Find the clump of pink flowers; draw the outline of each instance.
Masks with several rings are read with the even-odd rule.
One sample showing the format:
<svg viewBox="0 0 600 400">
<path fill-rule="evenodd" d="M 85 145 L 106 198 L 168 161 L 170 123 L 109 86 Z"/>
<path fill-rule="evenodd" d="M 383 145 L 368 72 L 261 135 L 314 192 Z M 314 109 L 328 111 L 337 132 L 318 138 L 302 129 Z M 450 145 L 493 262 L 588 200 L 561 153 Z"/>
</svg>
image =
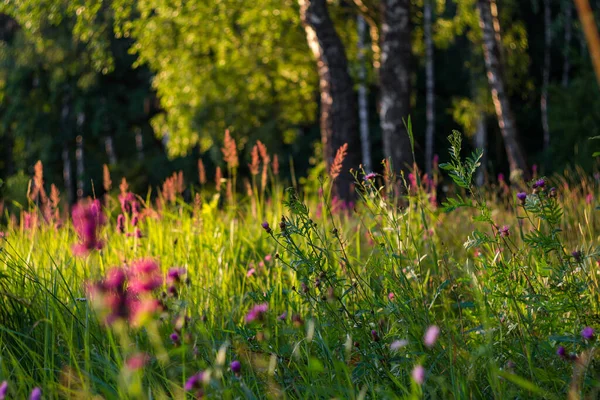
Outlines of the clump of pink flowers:
<svg viewBox="0 0 600 400">
<path fill-rule="evenodd" d="M 255 305 L 248 313 L 245 319 L 247 324 L 254 321 L 257 320 L 262 320 L 264 316 L 264 315 L 268 310 L 268 305 L 267 303 L 263 303 L 261 304 Z"/>
<path fill-rule="evenodd" d="M 114 268 L 109 271 L 104 279 L 93 283 L 88 286 L 88 294 L 94 305 L 99 311 L 105 314 L 104 321 L 108 326 L 120 320 L 125 321 L 134 326 L 141 326 L 149 318 L 164 308 L 161 303 L 155 298 L 154 292 L 164 284 L 159 266 L 153 259 L 143 259 L 135 262 L 128 268 Z"/>
<path fill-rule="evenodd" d="M 78 256 L 84 256 L 95 250 L 103 248 L 103 242 L 99 237 L 101 227 L 106 224 L 106 219 L 103 213 L 100 201 L 96 199 L 90 203 L 82 202 L 74 206 L 72 213 L 73 226 L 78 236 L 79 242 L 73 246 L 73 253 Z"/>
</svg>

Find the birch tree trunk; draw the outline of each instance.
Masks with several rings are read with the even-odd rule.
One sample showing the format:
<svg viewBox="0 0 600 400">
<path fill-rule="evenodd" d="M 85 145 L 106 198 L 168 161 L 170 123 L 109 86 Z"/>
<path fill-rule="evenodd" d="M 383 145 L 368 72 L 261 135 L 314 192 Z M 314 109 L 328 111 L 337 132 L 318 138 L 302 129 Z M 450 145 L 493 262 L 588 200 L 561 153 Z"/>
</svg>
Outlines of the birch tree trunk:
<svg viewBox="0 0 600 400">
<path fill-rule="evenodd" d="M 426 121 L 425 144 L 425 154 L 426 172 L 431 176 L 432 169 L 434 148 L 435 132 L 435 81 L 434 68 L 433 49 L 432 26 L 432 0 L 424 0 L 424 38 L 425 44 L 426 66 Z"/>
<path fill-rule="evenodd" d="M 361 161 L 361 143 L 358 130 L 357 106 L 351 78 L 349 74 L 346 53 L 328 12 L 326 0 L 299 0 L 301 19 L 306 32 L 307 40 L 317 62 L 319 78 L 321 116 L 320 118 L 321 136 L 324 152 L 324 157 L 329 167 L 337 149 L 348 142 L 348 152 L 344 162 L 342 172 L 336 181 L 335 188 L 339 197 L 349 200 L 353 195 L 351 189 L 352 177 L 348 169 L 358 167 Z"/>
<path fill-rule="evenodd" d="M 112 136 L 108 135 L 106 135 L 104 141 L 105 139 L 105 149 L 109 160 L 109 164 L 112 165 L 116 165 L 117 163 L 116 153 L 115 153 L 113 140 Z"/>
<path fill-rule="evenodd" d="M 548 91 L 551 63 L 551 19 L 550 0 L 543 0 L 544 24 L 544 53 L 543 74 L 542 91 L 541 89 L 540 105 L 542 120 L 543 136 L 544 150 L 547 151 L 550 145 L 550 133 L 548 119 Z"/>
<path fill-rule="evenodd" d="M 357 45 L 358 49 L 358 62 L 359 66 L 358 73 L 359 77 L 358 92 L 358 102 L 360 130 L 362 157 L 362 163 L 365 171 L 369 172 L 372 170 L 370 146 L 369 133 L 368 97 L 366 78 L 366 70 L 364 54 L 366 49 L 365 46 L 364 38 L 366 31 L 366 22 L 363 17 L 359 15 L 357 19 L 358 41 Z"/>
<path fill-rule="evenodd" d="M 475 147 L 484 150 L 483 155 L 481 162 L 481 166 L 478 168 L 476 176 L 476 184 L 479 186 L 483 186 L 485 182 L 488 156 L 487 153 L 487 134 L 486 117 L 485 112 L 481 112 L 478 120 L 475 135 Z"/>
<path fill-rule="evenodd" d="M 506 89 L 504 70 L 501 53 L 500 42 L 497 41 L 497 30 L 495 30 L 491 8 L 491 0 L 478 0 L 477 5 L 479 12 L 479 20 L 483 35 L 483 43 L 482 43 L 487 76 L 500 129 L 503 138 L 509 164 L 511 175 L 521 172 L 526 178 L 528 173 L 525 159 L 523 151 L 518 141 L 518 133 L 515 124 Z"/>
<path fill-rule="evenodd" d="M 402 118 L 407 118 L 410 110 L 411 72 L 411 41 L 410 0 L 382 0 L 381 55 L 380 80 L 381 90 L 380 117 L 385 158 L 391 158 L 394 170 L 406 169 L 412 162 L 409 138 Z"/>
<path fill-rule="evenodd" d="M 567 88 L 569 83 L 570 61 L 570 46 L 572 39 L 572 13 L 573 7 L 571 1 L 573 0 L 567 0 L 563 3 L 565 4 L 564 15 L 564 58 L 563 63 L 562 86 Z"/>
</svg>

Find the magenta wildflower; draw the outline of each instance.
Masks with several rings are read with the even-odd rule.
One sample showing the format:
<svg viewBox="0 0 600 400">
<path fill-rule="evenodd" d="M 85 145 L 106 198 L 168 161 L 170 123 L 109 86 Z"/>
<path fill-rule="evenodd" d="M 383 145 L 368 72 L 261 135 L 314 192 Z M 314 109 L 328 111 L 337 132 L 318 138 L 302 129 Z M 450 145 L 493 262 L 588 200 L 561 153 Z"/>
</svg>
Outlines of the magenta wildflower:
<svg viewBox="0 0 600 400">
<path fill-rule="evenodd" d="M 122 290 L 124 284 L 126 279 L 126 274 L 122 268 L 113 268 L 108 271 L 105 281 L 104 280 L 105 285 L 108 290 Z"/>
<path fill-rule="evenodd" d="M 424 383 L 425 379 L 426 372 L 424 367 L 420 365 L 416 365 L 412 371 L 412 377 L 415 382 L 419 385 L 421 385 Z"/>
<path fill-rule="evenodd" d="M 576 250 L 571 253 L 576 262 L 581 262 L 582 260 L 582 252 L 578 250 Z"/>
<path fill-rule="evenodd" d="M 267 254 L 264 258 L 265 263 L 266 262 L 270 262 L 272 259 L 272 258 L 271 254 Z"/>
<path fill-rule="evenodd" d="M 75 255 L 81 256 L 86 255 L 93 250 L 97 249 L 101 249 L 103 245 L 102 241 L 98 239 L 99 230 L 106 222 L 99 200 L 95 200 L 90 204 L 78 203 L 73 209 L 72 215 L 73 225 L 78 235 L 80 242 L 72 247 Z"/>
<path fill-rule="evenodd" d="M 123 214 L 119 214 L 117 218 L 117 225 L 116 227 L 118 232 L 120 233 L 124 233 L 125 231 L 125 217 Z"/>
<path fill-rule="evenodd" d="M 248 323 L 252 322 L 256 320 L 261 320 L 268 309 L 268 303 L 264 303 L 256 305 L 248 312 L 245 319 L 247 324 Z"/>
<path fill-rule="evenodd" d="M 518 194 L 517 192 L 517 197 L 521 204 L 525 204 L 526 198 L 527 198 L 527 194 L 524 192 L 519 192 Z"/>
<path fill-rule="evenodd" d="M 251 268 L 247 271 L 246 276 L 249 277 L 253 276 L 255 272 L 255 268 Z"/>
<path fill-rule="evenodd" d="M 137 261 L 132 265 L 130 277 L 129 288 L 133 293 L 145 293 L 150 292 L 160 287 L 163 281 L 161 273 L 157 263 L 151 259 L 142 259 Z"/>
<path fill-rule="evenodd" d="M 136 227 L 138 225 L 139 221 L 139 217 L 136 215 L 135 214 L 132 218 L 131 222 L 132 226 Z"/>
<path fill-rule="evenodd" d="M 133 371 L 138 370 L 144 367 L 150 359 L 150 358 L 147 354 L 143 353 L 137 353 L 127 358 L 125 362 L 125 364 L 128 369 Z"/>
<path fill-rule="evenodd" d="M 432 348 L 435 344 L 439 335 L 440 331 L 439 327 L 435 325 L 431 325 L 427 330 L 425 333 L 423 340 L 425 346 L 429 348 Z"/>
<path fill-rule="evenodd" d="M 230 367 L 232 371 L 233 372 L 237 375 L 238 374 L 241 372 L 241 365 L 240 361 L 236 360 L 235 360 L 231 362 Z"/>
<path fill-rule="evenodd" d="M 594 336 L 594 330 L 592 327 L 586 326 L 581 332 L 581 336 L 586 340 L 593 340 Z"/>
<path fill-rule="evenodd" d="M 287 311 L 285 311 L 280 315 L 278 316 L 278 320 L 283 321 L 285 321 L 287 317 L 288 314 Z"/>
<path fill-rule="evenodd" d="M 5 400 L 8 390 L 8 383 L 7 381 L 3 381 L 0 385 L 0 400 Z"/>
<path fill-rule="evenodd" d="M 497 178 L 499 182 L 504 182 L 505 178 L 503 173 L 499 173 Z"/>
<path fill-rule="evenodd" d="M 29 400 L 40 400 L 42 397 L 42 392 L 40 388 L 38 387 L 37 387 L 33 389 L 29 397 Z"/>
<path fill-rule="evenodd" d="M 551 187 L 549 191 L 548 196 L 552 198 L 556 197 L 557 193 L 557 189 L 555 187 Z"/>
<path fill-rule="evenodd" d="M 126 214 L 130 214 L 133 210 L 133 204 L 136 203 L 134 194 L 130 192 L 124 192 L 126 193 L 121 193 L 118 197 L 121 205 L 122 211 Z"/>
<path fill-rule="evenodd" d="M 168 285 L 178 284 L 182 282 L 182 277 L 186 274 L 186 270 L 185 268 L 173 267 L 168 270 L 166 280 Z"/>
<path fill-rule="evenodd" d="M 393 292 L 389 292 L 388 295 L 388 299 L 391 301 L 393 301 L 395 297 L 395 294 Z"/>
<path fill-rule="evenodd" d="M 510 235 L 509 228 L 507 225 L 504 225 L 503 227 L 499 229 L 499 233 L 501 237 L 508 237 Z"/>
<path fill-rule="evenodd" d="M 202 385 L 204 376 L 204 372 L 202 371 L 196 374 L 192 375 L 186 382 L 184 387 L 186 391 L 190 391 L 195 389 L 199 389 Z"/>
<path fill-rule="evenodd" d="M 366 181 L 374 180 L 377 176 L 377 174 L 373 172 L 367 174 L 362 178 Z"/>
</svg>

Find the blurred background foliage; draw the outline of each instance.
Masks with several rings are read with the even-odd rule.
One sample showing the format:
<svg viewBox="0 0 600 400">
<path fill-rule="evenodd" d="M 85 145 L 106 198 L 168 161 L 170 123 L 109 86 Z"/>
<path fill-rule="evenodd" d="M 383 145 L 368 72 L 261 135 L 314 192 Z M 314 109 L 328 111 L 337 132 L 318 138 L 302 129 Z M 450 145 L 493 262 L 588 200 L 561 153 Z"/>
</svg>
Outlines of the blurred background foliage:
<svg viewBox="0 0 600 400">
<path fill-rule="evenodd" d="M 157 186 L 175 170 L 183 170 L 188 181 L 197 181 L 196 162 L 202 156 L 210 177 L 223 162 L 220 147 L 225 129 L 230 129 L 242 157 L 240 173 L 245 174 L 252 146 L 258 139 L 280 157 L 283 173 L 289 173 L 291 158 L 296 175 L 302 175 L 320 159 L 314 145 L 319 139 L 319 85 L 315 61 L 310 53 L 296 0 L 267 0 L 260 2 L 244 0 L 17 0 L 0 3 L 0 179 L 4 179 L 3 197 L 18 200 L 15 188 L 24 185 L 38 159 L 44 163 L 45 180 L 64 188 L 63 176 L 66 163 L 72 168 L 72 179 L 82 178 L 86 196 L 100 190 L 103 164 L 108 164 L 115 177 L 126 176 L 135 191 Z M 552 37 L 549 88 L 550 147 L 543 151 L 540 106 L 545 48 L 542 0 L 505 0 L 498 5 L 504 51 L 507 87 L 522 143 L 531 165 L 536 164 L 547 174 L 576 163 L 590 173 L 596 164 L 588 138 L 600 134 L 600 98 L 581 28 L 568 0 L 550 0 Z M 490 177 L 509 170 L 488 87 L 481 43 L 482 37 L 475 0 L 434 0 L 433 30 L 435 73 L 435 153 L 445 154 L 445 137 L 453 128 L 473 137 L 482 114 L 488 131 L 487 168 Z M 352 78 L 368 87 L 369 134 L 375 166 L 383 157 L 378 110 L 379 87 L 374 50 L 369 36 L 364 50 L 358 47 L 357 15 L 374 15 L 373 25 L 378 26 L 379 0 L 336 0 L 328 3 L 335 27 L 346 48 Z M 411 0 L 413 66 L 411 103 L 418 162 L 423 165 L 425 118 L 425 52 L 423 22 L 424 0 Z M 76 168 L 76 141 L 82 136 L 83 171 Z M 596 16 L 600 16 L 600 4 L 591 1 Z M 359 68 L 367 69 L 363 83 L 360 77 Z"/>
</svg>

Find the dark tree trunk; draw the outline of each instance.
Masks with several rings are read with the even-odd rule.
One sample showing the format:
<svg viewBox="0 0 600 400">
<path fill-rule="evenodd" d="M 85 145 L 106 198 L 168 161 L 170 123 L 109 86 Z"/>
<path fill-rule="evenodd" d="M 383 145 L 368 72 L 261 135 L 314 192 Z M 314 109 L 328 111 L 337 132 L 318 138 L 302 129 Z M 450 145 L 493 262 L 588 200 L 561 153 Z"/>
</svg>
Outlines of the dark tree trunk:
<svg viewBox="0 0 600 400">
<path fill-rule="evenodd" d="M 357 18 L 357 28 L 358 40 L 357 44 L 358 50 L 358 76 L 359 80 L 358 87 L 358 103 L 360 130 L 362 157 L 362 163 L 365 170 L 369 172 L 372 170 L 370 146 L 369 129 L 368 100 L 368 95 L 366 79 L 366 70 L 364 54 L 365 50 L 365 45 L 364 38 L 367 24 L 363 17 L 359 15 Z"/>
<path fill-rule="evenodd" d="M 544 26 L 544 55 L 542 88 L 540 100 L 540 107 L 542 119 L 542 124 L 544 139 L 544 149 L 547 154 L 550 144 L 550 132 L 548 118 L 548 91 L 550 75 L 551 61 L 551 19 L 550 0 L 543 0 Z"/>
<path fill-rule="evenodd" d="M 494 28 L 493 18 L 491 4 L 493 0 L 477 0 L 477 6 L 479 11 L 480 21 L 480 25 L 483 35 L 483 49 L 488 81 L 491 91 L 493 101 L 499 125 L 504 142 L 506 152 L 510 167 L 511 175 L 520 171 L 526 179 L 528 172 L 523 151 L 518 141 L 518 132 L 514 120 L 510 105 L 506 88 L 503 60 L 501 53 L 501 43 L 497 40 L 498 32 Z"/>
<path fill-rule="evenodd" d="M 570 46 L 572 38 L 572 14 L 573 6 L 571 0 L 566 0 L 564 3 L 564 53 L 563 67 L 562 84 L 564 88 L 568 87 L 569 82 L 570 62 Z"/>
<path fill-rule="evenodd" d="M 411 47 L 410 0 L 382 0 L 381 55 L 380 80 L 381 89 L 380 114 L 385 158 L 391 158 L 394 170 L 406 169 L 412 162 L 410 142 L 403 120 L 408 117 L 410 109 L 411 73 Z"/>
<path fill-rule="evenodd" d="M 432 0 L 424 0 L 424 34 L 426 61 L 426 123 L 425 146 L 425 152 L 426 172 L 431 175 L 433 164 L 435 132 L 435 86 L 434 63 L 433 55 L 432 16 Z"/>
<path fill-rule="evenodd" d="M 361 143 L 358 130 L 357 106 L 352 80 L 349 74 L 346 53 L 328 12 L 326 0 L 299 0 L 301 19 L 305 29 L 308 43 L 317 61 L 320 85 L 321 127 L 321 135 L 324 151 L 324 157 L 329 167 L 337 149 L 348 142 L 348 152 L 343 165 L 343 171 L 336 181 L 336 191 L 341 198 L 350 199 L 353 195 L 351 189 L 352 177 L 349 172 L 349 168 L 357 168 L 361 161 Z"/>
</svg>

